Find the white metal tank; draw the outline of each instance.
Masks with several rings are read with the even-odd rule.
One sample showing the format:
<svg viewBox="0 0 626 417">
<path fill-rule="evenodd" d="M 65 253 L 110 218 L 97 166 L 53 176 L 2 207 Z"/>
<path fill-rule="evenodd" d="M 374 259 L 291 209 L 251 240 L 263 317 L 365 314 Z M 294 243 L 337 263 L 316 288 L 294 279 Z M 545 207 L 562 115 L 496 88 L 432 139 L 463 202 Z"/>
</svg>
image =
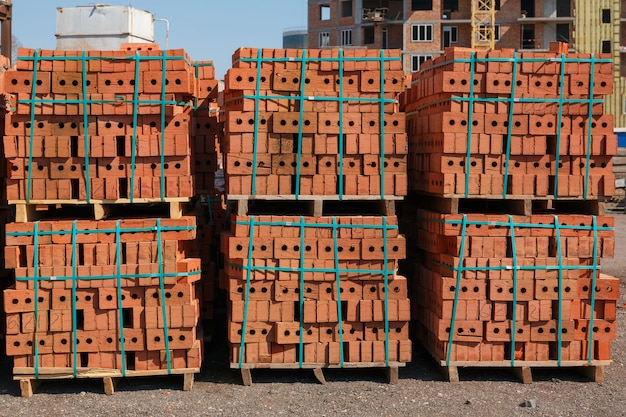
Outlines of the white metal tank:
<svg viewBox="0 0 626 417">
<path fill-rule="evenodd" d="M 122 43 L 154 43 L 154 17 L 150 12 L 134 8 L 130 6 L 114 6 L 98 4 L 93 6 L 61 7 L 57 8 L 56 49 L 61 50 L 119 50 Z"/>
</svg>

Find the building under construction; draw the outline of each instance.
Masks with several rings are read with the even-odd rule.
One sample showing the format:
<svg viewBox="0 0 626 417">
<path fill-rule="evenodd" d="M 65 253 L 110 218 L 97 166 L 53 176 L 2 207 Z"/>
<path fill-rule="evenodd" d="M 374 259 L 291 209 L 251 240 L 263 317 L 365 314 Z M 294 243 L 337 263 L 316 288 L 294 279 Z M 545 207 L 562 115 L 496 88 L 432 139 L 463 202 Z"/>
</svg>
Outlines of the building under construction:
<svg viewBox="0 0 626 417">
<path fill-rule="evenodd" d="M 309 48 L 330 47 L 359 47 L 393 49 L 402 49 L 404 58 L 404 68 L 407 73 L 418 71 L 424 61 L 440 55 L 446 47 L 453 46 L 465 47 L 507 48 L 538 51 L 547 50 L 551 41 L 569 42 L 572 52 L 612 54 L 614 60 L 615 94 L 606 98 L 607 111 L 615 116 L 616 128 L 626 127 L 626 107 L 623 82 L 626 72 L 621 65 L 621 55 L 626 52 L 626 36 L 621 28 L 626 22 L 626 0 L 387 0 L 308 0 Z"/>
</svg>

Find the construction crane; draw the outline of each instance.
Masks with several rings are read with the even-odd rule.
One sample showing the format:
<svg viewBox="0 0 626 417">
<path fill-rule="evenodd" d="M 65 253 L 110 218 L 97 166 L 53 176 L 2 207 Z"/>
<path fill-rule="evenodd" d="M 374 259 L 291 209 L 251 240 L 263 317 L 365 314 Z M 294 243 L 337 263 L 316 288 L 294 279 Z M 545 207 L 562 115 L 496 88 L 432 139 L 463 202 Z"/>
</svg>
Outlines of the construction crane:
<svg viewBox="0 0 626 417">
<path fill-rule="evenodd" d="M 491 50 L 495 48 L 495 18 L 496 0 L 472 0 L 472 48 L 476 49 Z"/>
</svg>

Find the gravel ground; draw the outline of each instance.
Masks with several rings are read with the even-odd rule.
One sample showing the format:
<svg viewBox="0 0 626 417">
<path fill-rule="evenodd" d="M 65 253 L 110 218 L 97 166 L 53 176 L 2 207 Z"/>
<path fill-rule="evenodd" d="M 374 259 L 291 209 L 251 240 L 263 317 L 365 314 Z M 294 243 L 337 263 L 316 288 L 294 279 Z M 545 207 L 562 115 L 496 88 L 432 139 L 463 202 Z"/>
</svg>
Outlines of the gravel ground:
<svg viewBox="0 0 626 417">
<path fill-rule="evenodd" d="M 622 298 L 619 304 L 619 335 L 612 352 L 614 363 L 605 369 L 605 380 L 602 384 L 592 383 L 572 369 L 541 369 L 533 371 L 534 384 L 524 386 L 506 369 L 460 369 L 461 384 L 452 384 L 445 382 L 437 366 L 424 351 L 417 349 L 412 363 L 400 370 L 400 384 L 388 385 L 382 372 L 371 370 L 329 370 L 324 373 L 328 382 L 325 386 L 317 383 L 311 371 L 253 371 L 254 386 L 243 387 L 237 370 L 229 370 L 225 341 L 208 347 L 202 373 L 196 376 L 196 383 L 192 392 L 181 392 L 182 376 L 120 380 L 114 396 L 104 396 L 100 380 L 49 382 L 43 383 L 33 398 L 27 399 L 20 398 L 19 385 L 11 379 L 11 364 L 7 358 L 0 361 L 0 416 L 143 416 L 249 416 L 300 415 L 333 416 L 337 415 L 392 416 L 593 416 L 626 416 L 626 308 L 626 260 L 618 255 L 617 259 L 603 261 L 603 271 L 622 278 Z M 619 213 L 616 217 L 616 255 L 626 246 L 626 215 Z M 521 406 L 526 401 L 531 401 L 535 407 Z"/>
</svg>

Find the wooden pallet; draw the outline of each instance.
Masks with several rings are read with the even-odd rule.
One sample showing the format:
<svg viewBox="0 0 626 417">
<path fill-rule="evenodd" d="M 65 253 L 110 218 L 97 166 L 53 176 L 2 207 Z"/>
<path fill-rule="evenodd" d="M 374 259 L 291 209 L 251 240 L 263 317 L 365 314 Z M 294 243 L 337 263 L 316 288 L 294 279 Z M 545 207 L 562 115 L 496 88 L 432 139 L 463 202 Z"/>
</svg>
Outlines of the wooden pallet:
<svg viewBox="0 0 626 417">
<path fill-rule="evenodd" d="M 237 363 L 231 363 L 230 366 L 233 369 L 240 369 L 243 383 L 244 386 L 252 386 L 252 378 L 251 373 L 252 369 L 278 369 L 287 370 L 308 369 L 312 370 L 317 381 L 321 384 L 326 384 L 323 369 L 381 369 L 384 371 L 389 384 L 397 384 L 399 379 L 398 375 L 400 367 L 405 367 L 407 363 L 401 362 L 390 362 L 389 365 L 383 362 L 364 363 L 360 362 L 346 362 L 343 366 L 336 364 L 314 363 L 295 364 L 282 364 L 278 363 L 260 364 L 242 364 L 241 366 Z"/>
<path fill-rule="evenodd" d="M 532 369 L 543 368 L 571 368 L 583 374 L 593 381 L 599 383 L 603 382 L 604 376 L 604 367 L 610 365 L 613 361 L 601 361 L 595 360 L 590 363 L 586 361 L 562 361 L 560 367 L 556 360 L 548 361 L 516 361 L 512 367 L 510 361 L 494 361 L 490 362 L 482 361 L 454 361 L 447 365 L 446 361 L 440 361 L 441 369 L 449 382 L 456 383 L 460 382 L 459 375 L 459 368 L 493 368 L 510 369 L 521 382 L 525 384 L 532 384 L 533 380 L 532 375 Z"/>
<path fill-rule="evenodd" d="M 40 368 L 36 378 L 34 368 L 14 368 L 14 372 L 13 379 L 19 381 L 20 384 L 21 396 L 25 398 L 32 397 L 38 386 L 44 381 L 54 381 L 74 379 L 102 379 L 104 388 L 105 395 L 114 395 L 116 382 L 121 378 L 178 375 L 183 375 L 183 390 L 188 391 L 192 390 L 194 381 L 194 375 L 200 372 L 199 368 L 172 369 L 170 374 L 167 370 L 159 370 L 127 371 L 125 377 L 120 370 L 99 369 L 91 368 L 78 368 L 76 377 L 74 378 L 72 368 Z"/>
<path fill-rule="evenodd" d="M 452 195 L 443 197 L 428 195 L 414 197 L 407 201 L 419 201 L 423 208 L 447 214 L 480 213 L 503 213 L 527 216 L 554 211 L 561 214 L 581 214 L 601 216 L 605 214 L 605 201 L 591 199 L 587 200 L 566 198 L 555 199 L 550 197 L 508 196 L 504 200 L 501 196 L 472 196 L 468 198 Z"/>
<path fill-rule="evenodd" d="M 159 217 L 182 218 L 184 205 L 189 202 L 189 198 L 183 198 L 169 198 L 164 201 L 157 199 L 134 199 L 131 204 L 130 199 L 107 200 L 92 200 L 88 203 L 84 200 L 33 200 L 26 202 L 21 200 L 9 201 L 9 205 L 15 205 L 16 212 L 15 217 L 16 222 L 23 223 L 35 221 L 50 216 L 57 218 L 77 218 L 77 215 L 94 220 L 101 220 L 115 214 L 116 211 L 124 210 L 124 217 L 137 213 L 157 211 L 164 214 Z"/>
<path fill-rule="evenodd" d="M 275 199 L 256 198 L 252 199 L 236 199 L 229 204 L 236 206 L 230 210 L 240 216 L 257 215 L 282 215 L 316 217 L 329 216 L 361 215 L 382 216 L 394 216 L 396 213 L 395 204 L 397 200 L 393 199 L 385 200 L 375 199 L 371 199 L 359 201 L 351 199 L 344 200 L 332 199 L 326 200 L 321 198 L 293 200 L 294 199 Z"/>
</svg>

